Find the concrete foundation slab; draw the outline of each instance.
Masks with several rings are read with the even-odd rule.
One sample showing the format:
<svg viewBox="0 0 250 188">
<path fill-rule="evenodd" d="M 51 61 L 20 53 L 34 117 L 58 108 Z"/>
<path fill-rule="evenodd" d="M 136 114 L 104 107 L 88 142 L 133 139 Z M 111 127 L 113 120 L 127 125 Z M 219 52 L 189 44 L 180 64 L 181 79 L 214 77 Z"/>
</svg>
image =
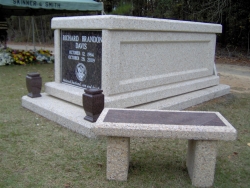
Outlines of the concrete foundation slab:
<svg viewBox="0 0 250 188">
<path fill-rule="evenodd" d="M 96 137 L 92 130 L 94 123 L 91 123 L 83 119 L 86 115 L 82 107 L 78 105 L 73 104 L 52 96 L 46 93 L 42 93 L 42 97 L 36 98 L 31 98 L 27 96 L 22 96 L 22 106 L 42 116 L 59 124 L 83 135 L 91 138 Z M 137 109 L 165 109 L 180 110 L 203 102 L 214 98 L 222 96 L 229 93 L 229 86 L 225 85 L 218 85 L 212 87 L 181 95 L 182 96 L 177 96 L 158 101 L 153 102 L 138 106 L 130 107 Z"/>
<path fill-rule="evenodd" d="M 27 96 L 23 96 L 22 99 L 22 106 L 44 117 L 76 132 L 88 137 L 95 137 L 95 136 L 91 129 L 92 129 L 93 124 L 92 123 L 85 120 L 83 119 L 86 115 L 82 107 L 69 103 L 48 95 L 49 94 L 43 93 L 42 92 L 42 97 L 35 98 L 31 98 Z"/>
</svg>

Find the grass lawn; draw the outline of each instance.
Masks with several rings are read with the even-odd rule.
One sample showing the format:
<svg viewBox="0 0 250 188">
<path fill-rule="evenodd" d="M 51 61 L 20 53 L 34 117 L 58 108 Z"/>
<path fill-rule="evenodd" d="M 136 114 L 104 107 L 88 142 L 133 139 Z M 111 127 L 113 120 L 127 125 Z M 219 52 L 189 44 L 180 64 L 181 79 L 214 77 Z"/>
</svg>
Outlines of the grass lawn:
<svg viewBox="0 0 250 188">
<path fill-rule="evenodd" d="M 6 66 L 0 67 L 0 178 L 0 187 L 6 188 L 57 187 L 61 188 L 82 187 L 89 187 L 93 188 L 102 187 L 143 187 L 147 188 L 166 187 L 177 188 L 192 187 L 185 164 L 186 154 L 187 140 L 180 140 L 141 138 L 131 139 L 131 160 L 128 181 L 124 182 L 106 181 L 106 141 L 104 138 L 100 139 L 88 139 L 40 116 L 26 109 L 21 106 L 21 97 L 27 94 L 25 82 L 25 77 L 28 72 L 39 72 L 43 78 L 43 83 L 54 80 L 54 72 L 53 65 L 49 64 L 41 65 L 13 66 Z M 239 94 L 233 93 L 228 95 L 200 105 L 190 108 L 191 110 L 218 111 L 227 118 L 232 125 L 238 130 L 238 139 L 235 141 L 225 142 L 223 141 L 219 142 L 214 187 L 227 188 L 234 187 L 250 187 L 250 181 L 250 136 L 250 94 Z"/>
</svg>

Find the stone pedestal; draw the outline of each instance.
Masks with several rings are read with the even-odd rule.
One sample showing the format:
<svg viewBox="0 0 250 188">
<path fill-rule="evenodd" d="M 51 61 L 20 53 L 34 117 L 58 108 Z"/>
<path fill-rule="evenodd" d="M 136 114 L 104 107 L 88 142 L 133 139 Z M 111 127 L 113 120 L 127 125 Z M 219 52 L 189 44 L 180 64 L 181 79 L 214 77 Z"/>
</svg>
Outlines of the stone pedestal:
<svg viewBox="0 0 250 188">
<path fill-rule="evenodd" d="M 129 165 L 130 145 L 130 138 L 126 137 L 108 137 L 107 142 L 107 179 L 112 180 L 125 181 L 127 180 Z"/>
<path fill-rule="evenodd" d="M 198 187 L 209 187 L 213 186 L 216 161 L 217 149 L 217 141 L 213 141 L 207 140 L 209 141 L 201 140 L 189 140 L 188 143 L 187 163 L 188 172 L 192 182 L 192 185 Z"/>
</svg>

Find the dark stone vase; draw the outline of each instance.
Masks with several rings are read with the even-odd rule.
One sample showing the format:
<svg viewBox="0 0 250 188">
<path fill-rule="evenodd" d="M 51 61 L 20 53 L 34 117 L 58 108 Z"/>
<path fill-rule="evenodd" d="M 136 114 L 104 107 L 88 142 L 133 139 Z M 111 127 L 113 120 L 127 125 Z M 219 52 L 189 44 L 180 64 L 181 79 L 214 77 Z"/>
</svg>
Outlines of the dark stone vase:
<svg viewBox="0 0 250 188">
<path fill-rule="evenodd" d="M 83 107 L 86 114 L 87 115 L 83 118 L 86 120 L 92 122 L 96 122 L 96 121 L 104 108 L 104 96 L 102 93 L 103 90 L 93 88 L 91 89 L 86 89 L 84 90 L 85 92 L 82 96 Z"/>
<path fill-rule="evenodd" d="M 26 77 L 26 85 L 28 92 L 28 96 L 32 98 L 41 97 L 41 94 L 40 94 L 42 86 L 42 78 L 41 78 L 39 73 L 28 73 Z"/>
</svg>

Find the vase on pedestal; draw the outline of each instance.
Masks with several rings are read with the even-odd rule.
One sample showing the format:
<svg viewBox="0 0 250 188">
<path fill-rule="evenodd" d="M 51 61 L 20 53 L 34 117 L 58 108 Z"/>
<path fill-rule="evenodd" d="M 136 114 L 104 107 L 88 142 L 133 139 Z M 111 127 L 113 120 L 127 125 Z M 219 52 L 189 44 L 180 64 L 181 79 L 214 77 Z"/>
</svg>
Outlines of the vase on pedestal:
<svg viewBox="0 0 250 188">
<path fill-rule="evenodd" d="M 42 86 L 42 78 L 41 78 L 39 73 L 28 73 L 26 77 L 26 85 L 28 92 L 28 96 L 32 98 L 41 97 L 41 94 L 40 94 Z"/>
<path fill-rule="evenodd" d="M 82 96 L 83 107 L 86 114 L 87 115 L 83 118 L 86 120 L 92 122 L 96 122 L 96 121 L 104 108 L 104 96 L 102 93 L 103 90 L 94 88 L 90 88 L 92 89 L 85 89 L 84 92 L 85 92 Z"/>
</svg>

